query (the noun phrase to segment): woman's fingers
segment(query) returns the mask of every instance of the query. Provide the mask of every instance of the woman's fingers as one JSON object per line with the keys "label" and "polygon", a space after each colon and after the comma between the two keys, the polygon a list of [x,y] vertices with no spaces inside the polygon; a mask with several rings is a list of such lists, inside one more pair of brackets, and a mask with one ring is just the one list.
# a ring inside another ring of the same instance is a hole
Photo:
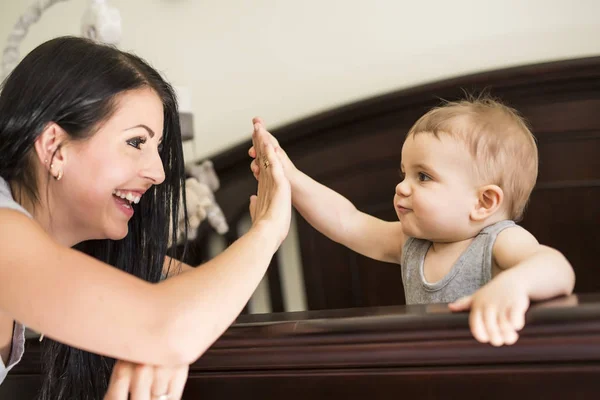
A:
{"label": "woman's fingers", "polygon": [[133,377],[131,381],[131,386],[130,390],[131,396],[131,400],[151,400],[151,388],[153,383],[154,375],[154,371],[152,366],[142,365],[135,365],[133,372]]}
{"label": "woman's fingers", "polygon": [[253,120],[253,126],[254,130],[252,135],[253,141],[252,140],[253,145],[249,148],[248,153],[250,157],[255,158],[259,157],[259,151],[260,147],[257,147],[256,135],[260,136],[261,142],[270,142],[274,149],[279,149],[279,144],[277,140],[271,133],[266,130],[264,122],[260,117],[254,117]]}
{"label": "woman's fingers", "polygon": [[253,160],[250,165],[250,168],[255,178],[256,179],[258,180],[260,173],[260,168],[257,163],[256,160]]}
{"label": "woman's fingers", "polygon": [[270,173],[278,182],[284,179],[284,172],[280,161],[275,152],[273,145],[267,141],[264,144],[263,156],[263,160],[267,160],[269,171]]}
{"label": "woman's fingers", "polygon": [[133,365],[127,362],[117,361],[112,371],[108,389],[103,400],[128,400],[129,390],[131,385],[131,381],[133,373]]}
{"label": "woman's fingers", "polygon": [[171,396],[169,400],[179,400],[182,398],[185,385],[187,381],[188,373],[189,366],[185,366],[177,370],[176,374],[172,377],[169,387],[169,393]]}
{"label": "woman's fingers", "polygon": [[175,378],[175,368],[159,367],[154,367],[154,378],[152,382],[150,391],[151,395],[151,400],[155,400],[156,398],[166,394],[171,396],[168,400],[175,400],[175,397],[171,395],[170,385],[171,381]]}
{"label": "woman's fingers", "polygon": [[252,135],[252,147],[254,150],[254,156],[255,158],[259,158],[261,156],[260,151],[260,139],[258,135],[259,126],[258,124],[254,124],[253,128],[254,128]]}
{"label": "woman's fingers", "polygon": [[256,195],[252,195],[250,198],[249,210],[250,212],[252,222],[253,221],[255,220],[256,216],[256,207],[257,197]]}

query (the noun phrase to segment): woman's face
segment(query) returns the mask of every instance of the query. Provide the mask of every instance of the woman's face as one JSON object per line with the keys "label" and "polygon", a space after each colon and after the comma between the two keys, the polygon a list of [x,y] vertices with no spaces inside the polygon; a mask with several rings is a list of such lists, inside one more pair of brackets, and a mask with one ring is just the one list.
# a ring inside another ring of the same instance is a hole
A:
{"label": "woman's face", "polygon": [[[61,229],[75,234],[80,241],[94,239],[121,239],[128,234],[128,222],[135,212],[131,204],[137,202],[151,186],[161,184],[165,178],[164,168],[158,153],[163,134],[163,106],[157,94],[149,88],[143,88],[121,94],[118,98],[114,114],[87,140],[66,143],[63,178],[55,183],[50,204],[52,216],[56,215],[55,207],[60,214]],[[60,223],[53,217],[54,223]]]}

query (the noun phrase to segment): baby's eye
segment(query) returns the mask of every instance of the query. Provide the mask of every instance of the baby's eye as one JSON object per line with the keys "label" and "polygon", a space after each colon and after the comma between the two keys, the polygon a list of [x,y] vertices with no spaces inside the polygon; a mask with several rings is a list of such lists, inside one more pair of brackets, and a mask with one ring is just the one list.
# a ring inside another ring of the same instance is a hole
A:
{"label": "baby's eye", "polygon": [[400,169],[398,169],[398,173],[401,180],[404,180],[405,178],[405,173]]}
{"label": "baby's eye", "polygon": [[163,144],[164,144],[162,141],[160,144],[159,142],[158,149],[157,147],[159,153],[162,153],[163,148],[164,148]]}
{"label": "baby's eye", "polygon": [[146,138],[142,137],[137,137],[127,140],[127,144],[137,149],[140,149],[142,144],[146,143]]}
{"label": "baby's eye", "polygon": [[426,174],[422,172],[419,172],[418,175],[418,180],[422,182],[431,180],[431,177],[430,177]]}

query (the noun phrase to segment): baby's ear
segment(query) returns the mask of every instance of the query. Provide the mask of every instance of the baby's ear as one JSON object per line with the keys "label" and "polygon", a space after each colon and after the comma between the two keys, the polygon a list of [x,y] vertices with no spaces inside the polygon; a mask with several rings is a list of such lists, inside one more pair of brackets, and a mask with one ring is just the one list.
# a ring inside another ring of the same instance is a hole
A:
{"label": "baby's ear", "polygon": [[480,188],[478,191],[478,196],[476,204],[471,213],[471,218],[475,221],[482,221],[489,217],[498,211],[502,205],[504,197],[502,189],[496,185],[488,185]]}

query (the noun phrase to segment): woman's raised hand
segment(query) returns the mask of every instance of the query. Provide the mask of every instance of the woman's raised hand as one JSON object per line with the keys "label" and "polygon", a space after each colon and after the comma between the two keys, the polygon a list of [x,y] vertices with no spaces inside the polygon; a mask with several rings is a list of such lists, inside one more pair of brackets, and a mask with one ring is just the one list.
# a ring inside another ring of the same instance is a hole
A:
{"label": "woman's raised hand", "polygon": [[274,147],[269,139],[269,135],[262,124],[255,121],[252,137],[253,147],[256,157],[255,161],[260,171],[258,182],[257,194],[250,197],[250,213],[252,218],[253,226],[265,223],[272,224],[278,237],[279,245],[288,234],[291,216],[291,191],[290,184],[284,173],[282,163],[275,153]]}

